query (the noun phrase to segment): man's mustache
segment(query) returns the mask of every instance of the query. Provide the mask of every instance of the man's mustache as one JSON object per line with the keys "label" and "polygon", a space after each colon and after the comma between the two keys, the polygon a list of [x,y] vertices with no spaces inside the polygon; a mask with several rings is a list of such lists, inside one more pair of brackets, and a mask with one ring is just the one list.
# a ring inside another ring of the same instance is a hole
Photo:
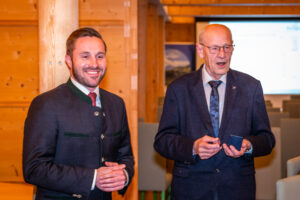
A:
{"label": "man's mustache", "polygon": [[104,70],[99,67],[95,67],[89,66],[82,69],[85,71],[91,70],[95,71],[99,71],[99,72]]}

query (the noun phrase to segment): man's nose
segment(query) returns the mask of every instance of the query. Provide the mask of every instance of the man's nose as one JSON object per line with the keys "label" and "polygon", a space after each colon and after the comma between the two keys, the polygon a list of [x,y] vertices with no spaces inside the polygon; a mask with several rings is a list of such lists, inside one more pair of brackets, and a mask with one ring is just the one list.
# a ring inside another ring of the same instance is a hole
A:
{"label": "man's nose", "polygon": [[92,58],[94,57],[90,58],[89,63],[90,66],[95,66],[93,67],[97,66],[97,62],[96,58]]}
{"label": "man's nose", "polygon": [[225,56],[225,54],[224,47],[220,47],[218,54],[218,56],[224,58]]}

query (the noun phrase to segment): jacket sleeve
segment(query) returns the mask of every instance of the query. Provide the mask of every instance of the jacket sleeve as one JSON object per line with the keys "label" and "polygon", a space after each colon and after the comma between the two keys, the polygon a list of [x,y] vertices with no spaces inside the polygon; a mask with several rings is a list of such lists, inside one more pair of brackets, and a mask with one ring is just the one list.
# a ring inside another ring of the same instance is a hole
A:
{"label": "jacket sleeve", "polygon": [[128,174],[129,178],[129,182],[127,186],[123,189],[118,192],[123,195],[124,195],[130,182],[131,182],[134,174],[134,161],[132,151],[130,135],[128,124],[127,116],[126,112],[125,105],[122,100],[123,113],[122,116],[122,132],[121,136],[122,138],[119,146],[117,158],[117,162],[121,164],[125,164],[126,166],[126,168],[125,168]]}
{"label": "jacket sleeve", "polygon": [[250,136],[246,137],[251,143],[253,148],[252,156],[256,157],[257,156],[263,156],[269,154],[272,150],[275,145],[275,139],[273,133],[271,132],[269,120],[267,113],[265,104],[264,100],[262,87],[260,83],[258,83],[253,98],[253,102],[252,119],[251,128],[252,132]]}
{"label": "jacket sleeve", "polygon": [[177,161],[186,161],[191,162],[194,160],[193,153],[193,144],[195,139],[185,136],[181,132],[181,124],[180,124],[182,116],[180,116],[179,107],[179,102],[175,92],[176,90],[170,85],[167,90],[164,105],[163,111],[159,126],[158,132],[155,138],[154,145],[155,150],[163,156],[170,159]]}
{"label": "jacket sleeve", "polygon": [[32,184],[55,191],[72,194],[80,194],[84,197],[87,197],[91,191],[91,187],[94,174],[94,169],[85,168],[76,166],[71,166],[55,163],[54,159],[55,157],[58,132],[58,128],[57,117],[55,111],[55,107],[45,98],[38,97],[31,103],[25,123],[24,129],[23,152],[23,172],[25,181]]}

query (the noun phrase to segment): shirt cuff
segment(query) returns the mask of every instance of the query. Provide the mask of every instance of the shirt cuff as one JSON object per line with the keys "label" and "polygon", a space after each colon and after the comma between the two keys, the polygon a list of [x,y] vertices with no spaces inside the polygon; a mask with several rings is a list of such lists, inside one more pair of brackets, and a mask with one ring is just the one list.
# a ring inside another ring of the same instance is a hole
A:
{"label": "shirt cuff", "polygon": [[97,169],[95,169],[94,174],[94,176],[92,184],[91,190],[94,190],[95,189],[96,179],[97,173]]}
{"label": "shirt cuff", "polygon": [[126,187],[129,183],[129,176],[127,171],[125,170],[127,169],[123,169],[124,172],[126,176],[126,182],[124,186]]}
{"label": "shirt cuff", "polygon": [[[94,174],[94,176],[92,184],[91,190],[94,190],[95,189],[96,179],[97,173],[97,169],[95,169]],[[123,169],[124,172],[126,176],[126,180],[125,187],[129,184],[129,176],[127,171],[125,170],[127,169]]]}
{"label": "shirt cuff", "polygon": [[253,151],[253,147],[251,145],[251,148],[245,151],[245,154],[247,154],[251,155]]}

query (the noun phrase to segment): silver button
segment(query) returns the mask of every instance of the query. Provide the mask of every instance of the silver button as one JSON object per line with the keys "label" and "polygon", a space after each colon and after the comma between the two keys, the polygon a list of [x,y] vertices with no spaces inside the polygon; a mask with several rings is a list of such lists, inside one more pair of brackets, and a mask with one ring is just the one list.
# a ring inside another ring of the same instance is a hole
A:
{"label": "silver button", "polygon": [[97,111],[95,111],[94,113],[94,117],[95,115],[96,117],[100,115],[101,114]]}
{"label": "silver button", "polygon": [[105,136],[103,135],[105,134],[101,134],[101,139],[103,140]]}
{"label": "silver button", "polygon": [[216,172],[217,173],[221,172],[220,171],[217,167]]}
{"label": "silver button", "polygon": [[103,117],[105,117],[105,113],[103,111]]}
{"label": "silver button", "polygon": [[101,160],[103,163],[105,161],[104,157],[102,157]]}

